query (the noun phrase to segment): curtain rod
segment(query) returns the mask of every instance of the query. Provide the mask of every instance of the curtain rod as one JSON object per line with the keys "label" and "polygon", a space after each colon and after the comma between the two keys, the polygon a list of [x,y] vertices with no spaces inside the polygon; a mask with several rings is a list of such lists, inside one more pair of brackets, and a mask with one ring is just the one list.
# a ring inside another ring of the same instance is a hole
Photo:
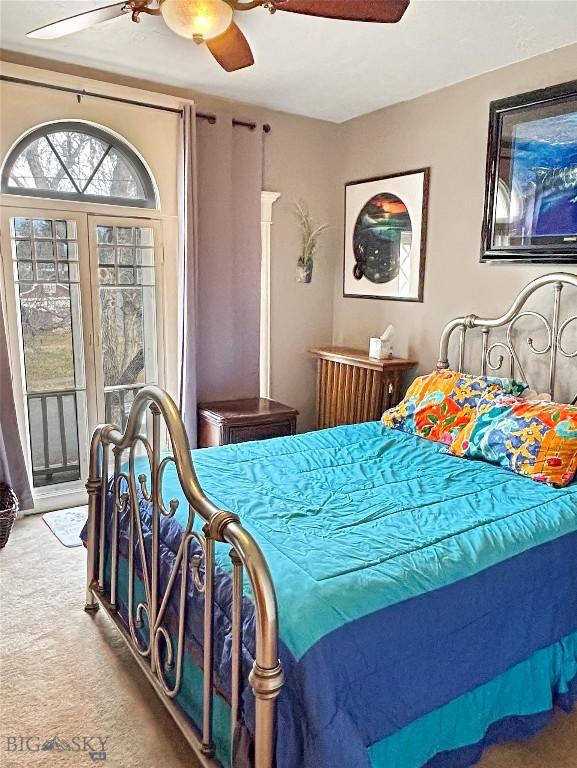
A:
{"label": "curtain rod", "polygon": [[[183,112],[182,109],[114,96],[52,84],[4,75],[0,75],[0,81],[43,88],[76,95],[80,103],[81,97],[88,97],[100,99],[172,113],[182,116]],[[257,124],[253,122],[244,121],[233,118],[232,122],[233,126],[245,127],[251,130],[256,129]],[[217,116],[210,113],[196,112],[196,118],[206,120],[211,124],[216,123]],[[272,129],[269,124],[263,124],[262,129],[265,133],[270,133]]]}

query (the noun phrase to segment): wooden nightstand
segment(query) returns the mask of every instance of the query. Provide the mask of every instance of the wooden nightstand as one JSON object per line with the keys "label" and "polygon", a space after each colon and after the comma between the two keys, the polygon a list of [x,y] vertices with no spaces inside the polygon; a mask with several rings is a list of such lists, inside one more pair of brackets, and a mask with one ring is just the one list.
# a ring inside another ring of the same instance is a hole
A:
{"label": "wooden nightstand", "polygon": [[364,351],[343,347],[327,347],[308,350],[317,358],[317,428],[325,428],[345,424],[351,424],[378,420],[385,410],[397,404],[402,398],[404,381],[408,372],[418,364],[415,360],[396,358],[380,360],[372,359]]}
{"label": "wooden nightstand", "polygon": [[198,443],[200,448],[291,435],[295,434],[298,410],[266,398],[253,398],[248,399],[198,404]]}

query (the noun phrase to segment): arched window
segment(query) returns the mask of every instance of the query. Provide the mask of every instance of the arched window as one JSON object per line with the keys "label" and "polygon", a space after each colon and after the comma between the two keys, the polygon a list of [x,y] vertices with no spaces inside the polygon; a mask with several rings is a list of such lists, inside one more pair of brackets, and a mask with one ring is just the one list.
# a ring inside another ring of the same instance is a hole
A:
{"label": "arched window", "polygon": [[85,202],[92,202],[134,207],[157,208],[157,203],[153,181],[143,162],[127,144],[115,135],[88,123],[69,121],[62,121],[39,127],[29,133],[17,143],[8,156],[3,168],[1,186],[2,193]]}

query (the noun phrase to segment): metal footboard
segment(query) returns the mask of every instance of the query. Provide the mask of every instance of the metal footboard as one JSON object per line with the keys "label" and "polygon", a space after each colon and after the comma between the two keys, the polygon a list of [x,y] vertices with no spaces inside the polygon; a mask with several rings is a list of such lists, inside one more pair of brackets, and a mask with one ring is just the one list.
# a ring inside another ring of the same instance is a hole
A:
{"label": "metal footboard", "polygon": [[[255,540],[242,526],[237,515],[218,508],[205,496],[196,476],[185,429],[174,401],[160,388],[148,386],[136,395],[124,433],[111,424],[98,427],[93,435],[90,452],[90,470],[87,485],[89,500],[86,611],[96,611],[100,605],[117,626],[137,661],[193,749],[202,766],[218,766],[213,739],[214,553],[215,542],[228,542],[232,564],[232,661],[230,666],[231,714],[231,761],[234,766],[234,736],[240,721],[241,669],[241,644],[243,577],[246,572],[252,588],[255,611],[255,661],[248,680],[255,696],[255,768],[272,768],[274,760],[275,720],[275,701],[285,680],[278,657],[278,631],[276,597],[268,565]],[[203,720],[201,730],[193,727],[175,702],[182,680],[187,587],[191,582],[204,598],[203,639]],[[166,507],[162,493],[163,474],[169,463],[174,463],[183,493],[189,505],[188,518],[165,590],[161,590],[159,580],[160,519],[174,516],[179,502],[173,499]],[[129,514],[128,575],[128,628],[118,615],[119,518],[124,513]],[[168,602],[179,581],[178,630],[175,642],[164,624]],[[150,558],[147,553],[137,493],[137,487],[152,507]],[[148,491],[145,475],[135,476],[135,461],[139,447],[149,458],[151,486]],[[110,533],[106,535],[106,504],[110,480],[108,469],[112,457],[114,465]],[[134,586],[137,553],[146,597],[135,605]],[[139,433],[147,409],[152,423],[152,440]],[[164,422],[172,455],[160,459]],[[148,628],[148,638],[145,645],[139,632],[145,621]],[[204,523],[201,531],[192,528],[197,514]],[[104,581],[107,560],[110,564],[109,585]],[[191,546],[194,541],[200,547],[191,557]],[[128,458],[128,472],[122,470]]]}

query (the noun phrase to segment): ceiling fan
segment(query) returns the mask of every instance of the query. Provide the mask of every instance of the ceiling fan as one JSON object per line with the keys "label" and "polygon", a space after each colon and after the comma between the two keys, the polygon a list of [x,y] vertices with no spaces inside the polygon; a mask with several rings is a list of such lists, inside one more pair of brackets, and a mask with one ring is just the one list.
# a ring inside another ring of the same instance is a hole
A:
{"label": "ceiling fan", "polygon": [[312,16],[354,21],[385,23],[396,23],[401,19],[411,0],[126,0],[69,17],[44,26],[27,33],[28,38],[55,39],[93,26],[99,23],[130,13],[133,22],[139,22],[141,14],[161,16],[168,27],[178,34],[199,44],[205,44],[219,64],[227,71],[235,71],[252,65],[254,61],[251,49],[244,35],[233,19],[234,12],[248,11],[260,6],[272,12],[285,11]]}

